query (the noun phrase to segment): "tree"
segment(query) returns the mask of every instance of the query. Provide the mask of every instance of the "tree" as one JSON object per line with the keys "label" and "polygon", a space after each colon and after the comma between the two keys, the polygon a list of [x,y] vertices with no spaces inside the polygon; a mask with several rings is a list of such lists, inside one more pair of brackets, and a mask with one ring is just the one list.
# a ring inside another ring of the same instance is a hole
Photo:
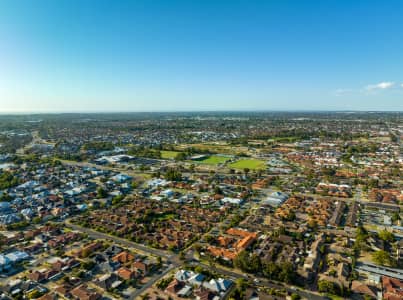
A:
{"label": "tree", "polygon": [[7,193],[3,193],[0,197],[0,201],[3,202],[8,202],[12,200],[13,198]]}
{"label": "tree", "polygon": [[270,279],[274,279],[277,278],[279,272],[279,268],[278,267],[275,263],[271,262],[267,263],[266,263],[263,268],[263,272],[266,277]]}
{"label": "tree", "polygon": [[223,193],[220,187],[218,186],[217,185],[214,189],[214,193],[216,194],[220,194],[221,195]]}
{"label": "tree", "polygon": [[33,218],[32,221],[34,224],[39,224],[41,221],[41,217],[37,216]]}
{"label": "tree", "polygon": [[292,293],[291,296],[291,300],[300,300],[301,298],[301,296],[295,293]]}
{"label": "tree", "polygon": [[97,190],[97,198],[106,198],[107,196],[107,191],[101,187],[100,186]]}
{"label": "tree", "polygon": [[308,227],[313,230],[316,230],[318,226],[317,221],[313,219],[310,219],[307,223]]}
{"label": "tree", "polygon": [[295,278],[295,272],[292,263],[288,262],[287,262],[280,264],[280,272],[278,276],[280,280],[287,283],[292,283]]}
{"label": "tree", "polygon": [[398,222],[396,221],[401,220],[400,216],[398,212],[394,212],[391,218],[393,222]]}
{"label": "tree", "polygon": [[139,297],[143,300],[144,300],[150,299],[150,297],[148,293],[146,293],[142,295]]}
{"label": "tree", "polygon": [[40,291],[36,289],[34,290],[29,293],[28,294],[28,299],[34,299],[38,298],[43,295],[43,292]]}
{"label": "tree", "polygon": [[209,234],[207,234],[204,236],[204,240],[208,243],[210,244],[215,241],[215,237]]}
{"label": "tree", "polygon": [[106,142],[102,141],[98,142],[97,141],[95,142],[88,142],[86,143],[82,146],[84,150],[103,151],[113,150],[116,147],[110,142]]}
{"label": "tree", "polygon": [[251,255],[248,251],[244,250],[238,254],[234,261],[235,266],[243,271],[251,273],[256,273],[260,271],[261,267],[261,261],[259,256],[255,254]]}
{"label": "tree", "polygon": [[251,272],[255,273],[260,271],[261,269],[261,262],[260,257],[256,254],[252,254],[249,261],[250,267]]}
{"label": "tree", "polygon": [[184,152],[180,152],[175,156],[175,160],[177,161],[181,161],[186,160],[187,156]]}
{"label": "tree", "polygon": [[182,173],[180,171],[173,169],[168,169],[168,170],[165,174],[165,179],[171,181],[178,181],[182,180]]}
{"label": "tree", "polygon": [[378,188],[379,186],[379,180],[377,179],[370,179],[368,182],[368,188]]}
{"label": "tree", "polygon": [[324,280],[320,280],[318,283],[318,290],[321,292],[333,294],[336,294],[336,287],[334,283]]}
{"label": "tree", "polygon": [[95,263],[92,261],[85,261],[87,262],[83,262],[82,265],[83,268],[88,271],[89,270],[93,269],[95,267]]}
{"label": "tree", "polygon": [[245,291],[247,287],[247,283],[245,279],[241,278],[240,278],[236,280],[236,288],[232,294],[230,295],[235,299],[244,299],[245,293]]}
{"label": "tree", "polygon": [[125,197],[124,195],[119,195],[115,196],[112,200],[112,205],[116,205],[120,203]]}
{"label": "tree", "polygon": [[331,178],[336,174],[336,170],[333,168],[329,168],[325,167],[321,169],[322,174],[327,177],[330,178]]}
{"label": "tree", "polygon": [[357,227],[356,234],[356,239],[354,243],[353,248],[356,251],[364,250],[368,249],[367,240],[369,236],[367,230],[361,225]]}
{"label": "tree", "polygon": [[388,265],[394,266],[395,264],[394,260],[392,258],[389,254],[389,253],[383,250],[381,250],[374,252],[372,255],[372,260],[377,264],[385,266]]}
{"label": "tree", "polygon": [[296,219],[296,215],[294,210],[290,210],[288,214],[287,215],[287,216],[282,217],[283,220],[288,221],[294,221]]}
{"label": "tree", "polygon": [[0,190],[6,189],[17,185],[19,184],[19,182],[18,178],[11,173],[7,171],[0,174]]}
{"label": "tree", "polygon": [[395,239],[393,233],[390,232],[386,230],[383,230],[378,233],[379,238],[386,242],[393,243]]}
{"label": "tree", "polygon": [[243,289],[247,287],[247,283],[245,279],[243,278],[239,278],[236,280],[236,284],[237,288],[242,289]]}

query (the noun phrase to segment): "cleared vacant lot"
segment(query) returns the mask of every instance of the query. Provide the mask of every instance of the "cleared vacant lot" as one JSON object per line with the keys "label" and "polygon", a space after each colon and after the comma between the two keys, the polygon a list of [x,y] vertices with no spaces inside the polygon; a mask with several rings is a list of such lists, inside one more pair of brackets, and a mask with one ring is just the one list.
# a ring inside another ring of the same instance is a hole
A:
{"label": "cleared vacant lot", "polygon": [[266,168],[266,164],[265,161],[256,159],[241,159],[229,165],[228,167],[236,169],[243,169],[247,168],[251,170],[264,169]]}

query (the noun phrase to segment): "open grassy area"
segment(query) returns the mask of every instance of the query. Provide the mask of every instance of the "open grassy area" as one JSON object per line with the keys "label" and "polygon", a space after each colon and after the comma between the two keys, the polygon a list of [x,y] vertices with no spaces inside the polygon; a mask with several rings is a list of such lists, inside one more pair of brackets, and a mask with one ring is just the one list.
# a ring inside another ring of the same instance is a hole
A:
{"label": "open grassy area", "polygon": [[226,162],[230,159],[229,157],[213,155],[209,157],[199,162],[203,164],[214,165],[221,164]]}
{"label": "open grassy area", "polygon": [[270,142],[277,142],[290,143],[295,142],[301,140],[301,138],[292,136],[288,136],[290,137],[274,137],[267,140]]}
{"label": "open grassy area", "polygon": [[251,170],[264,169],[266,168],[266,164],[265,161],[256,159],[242,159],[230,164],[228,167],[236,169],[243,169],[248,168]]}
{"label": "open grassy area", "polygon": [[164,214],[160,214],[156,216],[156,218],[157,220],[163,222],[161,221],[166,221],[171,220],[177,217],[177,215],[173,213],[162,213]]}
{"label": "open grassy area", "polygon": [[175,159],[175,157],[181,152],[175,151],[167,151],[163,150],[162,152],[161,150],[161,158],[166,159]]}
{"label": "open grassy area", "polygon": [[326,294],[326,296],[333,300],[341,300],[346,299],[340,296],[330,294]]}

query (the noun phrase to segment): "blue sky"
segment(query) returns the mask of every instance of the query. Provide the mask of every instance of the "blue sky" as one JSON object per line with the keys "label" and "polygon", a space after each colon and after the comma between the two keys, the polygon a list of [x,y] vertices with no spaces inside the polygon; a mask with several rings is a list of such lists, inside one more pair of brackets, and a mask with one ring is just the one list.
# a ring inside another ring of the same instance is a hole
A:
{"label": "blue sky", "polygon": [[0,112],[79,111],[172,111],[209,110],[403,110],[403,1],[345,1],[341,0],[303,1],[255,1],[217,0],[173,1],[37,0],[2,0],[0,4]]}

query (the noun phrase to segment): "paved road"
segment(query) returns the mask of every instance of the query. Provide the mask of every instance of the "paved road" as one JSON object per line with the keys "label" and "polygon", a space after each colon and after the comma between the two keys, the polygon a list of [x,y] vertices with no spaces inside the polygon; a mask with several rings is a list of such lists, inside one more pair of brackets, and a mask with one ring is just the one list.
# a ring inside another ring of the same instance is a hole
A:
{"label": "paved road", "polygon": [[254,274],[253,277],[248,277],[248,275],[237,273],[221,267],[219,266],[211,266],[198,262],[193,263],[202,267],[209,270],[212,270],[218,273],[225,275],[234,279],[242,278],[247,280],[256,278],[259,282],[253,284],[257,287],[262,286],[267,288],[284,289],[290,293],[296,293],[305,298],[315,300],[323,300],[327,299],[327,298],[316,293],[304,290],[298,290],[294,288],[289,285],[282,285],[271,282],[264,278],[258,277]]}
{"label": "paved road", "polygon": [[[168,253],[164,251],[148,247],[147,246],[130,241],[114,236],[103,233],[84,227],[74,224],[66,220],[65,225],[73,229],[87,234],[91,237],[95,239],[102,239],[111,240],[116,243],[139,250],[143,252],[151,254],[156,256],[160,256],[167,259],[171,259],[175,258],[175,255]],[[173,260],[176,261],[176,259]]]}
{"label": "paved road", "polygon": [[[85,161],[81,162],[67,160],[57,159],[60,161],[65,165],[72,166],[83,167],[96,168],[100,170],[119,172],[129,175],[133,177],[144,177],[140,174],[147,174],[152,175],[153,171],[149,171],[145,170],[143,171],[129,170],[124,167],[124,165],[119,166],[119,165],[115,166],[105,165],[100,165],[93,163]],[[193,173],[188,172],[184,172],[181,174],[185,177],[189,177],[193,175],[205,175],[209,173],[210,172],[206,170],[205,172],[197,171],[191,172]],[[224,172],[221,168],[220,173],[221,174],[229,174],[229,172]],[[158,160],[161,162],[166,162],[166,160]]]}
{"label": "paved road", "polygon": [[93,163],[87,162],[80,162],[64,160],[59,159],[59,162],[60,160],[62,164],[69,166],[85,168],[95,168],[99,170],[110,171],[122,173],[126,174],[133,177],[134,178],[138,179],[142,179],[144,177],[138,173],[147,173],[147,171],[137,172],[132,170],[128,170],[120,167],[116,167],[103,165],[98,165]]}
{"label": "paved road", "polygon": [[365,263],[357,263],[356,269],[366,272],[367,272],[379,275],[392,277],[401,280],[403,280],[403,270],[401,269],[387,267],[376,265],[372,263],[368,263],[364,262]]}
{"label": "paved road", "polygon": [[140,295],[154,284],[160,279],[170,272],[170,271],[176,267],[175,265],[171,265],[166,269],[163,272],[157,276],[152,277],[148,282],[139,289],[138,289],[131,294],[129,298],[130,299],[135,299],[140,296]]}
{"label": "paved road", "polygon": [[349,203],[358,202],[356,203],[364,204],[364,205],[373,203],[380,204],[391,207],[392,208],[399,208],[403,209],[403,205],[394,204],[390,203],[379,203],[371,201],[362,200],[361,195],[361,193],[358,197],[360,198],[355,197],[353,198],[347,198],[332,196],[324,196],[317,194],[311,194],[308,193],[304,194],[299,194],[302,196],[309,196],[315,199],[321,198],[336,201],[343,201]]}
{"label": "paved road", "polygon": [[[100,239],[111,240],[116,243],[139,250],[140,251],[150,254],[163,257],[171,262],[170,267],[165,270],[160,274],[154,276],[144,285],[133,293],[131,294],[130,299],[134,299],[139,296],[147,289],[168,273],[174,268],[179,267],[183,264],[177,255],[160,250],[148,247],[144,245],[129,241],[128,240],[113,236],[71,223],[66,220],[66,226],[78,231],[84,232],[94,239]],[[219,266],[210,266],[196,261],[195,264],[207,269],[213,270],[218,273],[234,279],[241,278],[248,280],[256,278],[260,281],[254,285],[257,287],[261,286],[269,288],[284,289],[291,293],[297,293],[303,297],[314,300],[324,300],[326,298],[316,293],[303,290],[298,290],[290,286],[282,285],[268,281],[267,279],[254,276],[251,278],[244,274],[235,272]]]}
{"label": "paved road", "polygon": [[[144,245],[129,241],[121,238],[98,232],[88,228],[73,224],[66,220],[66,226],[78,231],[84,232],[94,239],[100,239],[111,240],[116,243],[139,250],[143,252],[162,257],[168,260],[173,264],[163,272],[153,277],[142,287],[134,292],[130,297],[130,300],[140,296],[144,291],[150,287],[174,268],[179,267],[183,264],[177,255],[168,253],[164,251],[148,247]],[[277,284],[269,281],[266,279],[255,276],[252,278],[256,278],[260,281],[255,286],[263,286],[269,288],[284,289],[291,293],[297,293],[303,297],[314,300],[324,300],[326,298],[318,294],[303,290],[297,290],[290,286]],[[211,266],[198,262],[193,264],[195,264],[207,269],[211,269],[218,273],[234,279],[243,278],[247,280],[251,279],[246,275],[239,273],[217,266]]]}
{"label": "paved road", "polygon": [[173,269],[180,266],[182,263],[179,259],[177,255],[167,253],[164,251],[152,248],[133,242],[120,238],[99,232],[93,230],[88,228],[73,224],[66,220],[66,226],[67,226],[73,229],[87,234],[91,237],[95,239],[102,239],[111,240],[116,243],[124,246],[133,248],[146,253],[154,255],[163,257],[171,262],[170,263],[169,267],[164,270],[161,274],[156,274],[145,284],[139,289],[137,289],[130,295],[129,299],[135,299],[138,297],[146,290],[167,274]]}
{"label": "paved road", "polygon": [[19,155],[25,155],[27,150],[28,150],[37,144],[46,144],[53,145],[55,144],[46,141],[41,138],[38,131],[34,131],[32,132],[31,133],[32,139],[30,143],[26,145],[19,149],[17,149],[16,154]]}

